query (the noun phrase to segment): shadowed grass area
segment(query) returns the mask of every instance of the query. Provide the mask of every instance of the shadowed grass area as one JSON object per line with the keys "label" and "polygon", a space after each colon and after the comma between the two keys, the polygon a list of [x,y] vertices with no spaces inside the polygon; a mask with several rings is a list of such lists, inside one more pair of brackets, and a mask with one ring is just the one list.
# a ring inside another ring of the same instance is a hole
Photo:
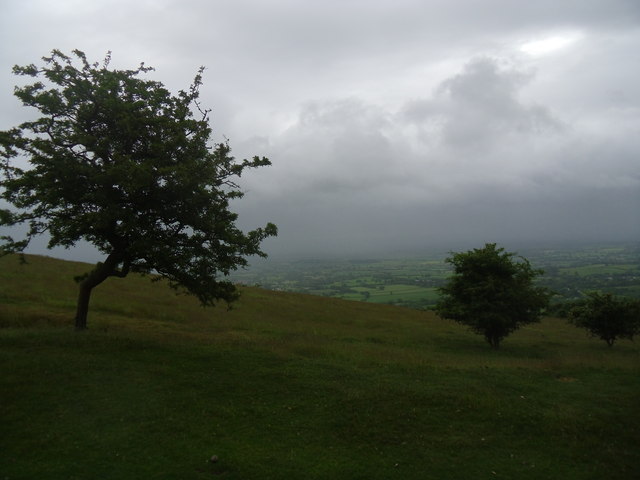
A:
{"label": "shadowed grass area", "polygon": [[[87,332],[75,333],[72,324],[76,293],[73,277],[87,270],[87,265],[31,256],[28,265],[20,266],[15,256],[0,260],[0,478],[21,479],[186,479],[212,478],[245,479],[390,479],[494,478],[513,479],[636,479],[640,460],[640,346],[622,340],[612,349],[562,321],[550,319],[514,332],[498,352],[456,324],[439,320],[430,312],[249,288],[230,312],[224,305],[203,310],[192,297],[176,296],[165,284],[136,276],[109,280],[94,291]],[[214,453],[220,460],[216,463],[207,462]]]}

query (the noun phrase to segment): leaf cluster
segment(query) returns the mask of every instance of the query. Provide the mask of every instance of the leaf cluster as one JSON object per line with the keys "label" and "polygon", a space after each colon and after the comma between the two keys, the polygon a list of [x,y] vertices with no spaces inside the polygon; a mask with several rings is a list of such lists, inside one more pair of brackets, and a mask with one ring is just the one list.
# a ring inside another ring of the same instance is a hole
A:
{"label": "leaf cluster", "polygon": [[[197,295],[203,304],[211,304],[217,299],[233,300],[234,286],[217,278],[245,264],[247,255],[264,255],[260,248],[261,240],[276,234],[276,225],[270,224],[245,234],[235,226],[237,215],[229,210],[230,201],[243,195],[236,181],[246,169],[270,165],[269,159],[256,157],[238,162],[231,155],[228,143],[210,145],[209,111],[202,109],[198,101],[203,69],[199,70],[190,88],[173,95],[159,82],[142,77],[153,69],[142,64],[135,70],[109,69],[110,53],[101,64],[88,62],[83,52],[75,50],[72,58],[55,49],[40,68],[33,65],[14,67],[14,74],[35,78],[33,83],[15,89],[15,94],[24,105],[36,109],[41,116],[0,134],[0,155],[4,175],[0,183],[1,198],[16,208],[0,210],[0,225],[28,224],[27,237],[19,241],[5,235],[0,246],[3,253],[24,250],[33,236],[47,232],[50,237],[49,246],[71,247],[81,240],[90,242],[109,257],[113,267],[108,274],[121,276],[129,271],[157,273],[168,279],[173,287],[182,287]],[[25,158],[29,166],[23,169],[16,160]]]}
{"label": "leaf cluster", "polygon": [[514,258],[516,254],[507,252],[493,244],[486,244],[483,248],[459,253],[454,253],[445,260],[454,267],[454,273],[445,285],[439,289],[441,297],[436,306],[437,313],[443,318],[450,319],[465,325],[476,333],[484,335],[492,347],[498,348],[500,341],[521,326],[538,321],[543,310],[548,304],[550,295],[547,290],[534,284],[535,277],[542,274],[542,270],[533,269],[528,260],[522,257]]}
{"label": "leaf cluster", "polygon": [[640,333],[640,302],[629,298],[616,297],[609,293],[589,292],[585,300],[578,305],[573,307],[569,313],[569,322],[577,327],[587,329],[591,336],[604,340],[609,346],[613,346],[616,339],[625,338],[632,340],[634,336]]}

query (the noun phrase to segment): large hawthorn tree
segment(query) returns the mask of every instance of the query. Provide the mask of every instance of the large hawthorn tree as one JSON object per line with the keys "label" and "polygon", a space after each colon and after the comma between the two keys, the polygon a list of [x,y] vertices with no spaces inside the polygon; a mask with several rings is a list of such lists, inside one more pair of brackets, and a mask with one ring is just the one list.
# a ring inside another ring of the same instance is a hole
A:
{"label": "large hawthorn tree", "polygon": [[487,244],[482,248],[453,254],[445,260],[455,268],[453,274],[445,285],[439,289],[441,296],[436,306],[437,313],[443,318],[450,319],[467,326],[476,333],[483,335],[492,348],[499,349],[500,342],[511,333],[524,325],[538,321],[542,312],[549,302],[550,291],[534,284],[535,277],[542,274],[542,270],[534,269],[528,260],[515,254],[493,244]]}
{"label": "large hawthorn tree", "polygon": [[170,286],[193,293],[203,305],[211,305],[220,300],[231,302],[239,296],[234,285],[224,278],[232,271],[247,264],[247,255],[266,256],[259,245],[266,237],[276,235],[277,229],[272,223],[244,234],[236,225],[237,214],[230,211],[230,201],[243,196],[237,181],[245,169],[271,165],[266,157],[237,161],[230,154],[229,143],[212,144],[208,112],[198,102],[203,69],[199,70],[190,88],[173,95],[159,82],[144,78],[151,69],[143,64],[132,70],[110,69],[110,53],[101,63],[90,63],[83,52],[75,49],[70,57],[55,49],[40,65],[14,66],[14,74],[35,78],[34,83],[14,88],[23,105],[37,109],[39,116],[10,130],[0,132],[0,154],[3,176],[0,182],[0,196],[14,208],[0,210],[0,224],[7,226],[27,224],[26,236],[18,240],[8,236],[1,237],[0,253],[23,252],[33,237],[45,233],[49,235],[48,247],[71,247],[83,240],[92,243],[106,258],[80,279],[75,328],[85,330],[91,290],[109,277],[124,277],[130,272],[153,273],[168,279]]}

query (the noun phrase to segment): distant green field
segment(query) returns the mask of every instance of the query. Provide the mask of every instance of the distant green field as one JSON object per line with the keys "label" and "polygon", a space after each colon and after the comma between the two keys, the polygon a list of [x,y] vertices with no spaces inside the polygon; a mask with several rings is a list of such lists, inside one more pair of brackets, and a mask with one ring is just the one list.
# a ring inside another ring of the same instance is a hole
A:
{"label": "distant green field", "polygon": [[640,265],[634,264],[618,264],[614,265],[606,264],[596,264],[590,265],[575,267],[560,268],[560,272],[563,274],[575,274],[581,276],[597,275],[618,274],[622,273],[635,272],[640,276]]}
{"label": "distant green field", "polygon": [[[447,252],[434,252],[425,255],[405,258],[345,260],[305,260],[286,262],[260,262],[247,270],[233,274],[236,280],[246,285],[259,285],[270,289],[305,293],[375,303],[391,303],[418,309],[431,308],[437,301],[436,289],[444,284],[451,273],[450,265],[445,262]],[[574,300],[584,297],[586,291],[601,291],[640,298],[640,244],[629,244],[619,245],[595,245],[579,247],[549,248],[533,249],[517,252],[530,261],[534,267],[546,271],[537,281],[558,294],[554,301]]]}
{"label": "distant green field", "polygon": [[438,294],[435,288],[415,287],[415,286],[400,284],[382,286],[385,289],[374,289],[363,287],[353,287],[359,294],[350,294],[340,295],[339,298],[350,300],[366,301],[376,303],[414,302],[416,301],[425,300],[429,302],[437,302]]}
{"label": "distant green field", "polygon": [[0,479],[227,479],[231,480],[322,479],[412,480],[471,479],[573,480],[638,478],[640,460],[640,344],[622,340],[611,348],[560,320],[549,318],[511,334],[497,352],[459,325],[436,318],[433,312],[247,287],[234,308],[201,308],[192,297],[175,295],[165,284],[137,276],[109,280],[94,290],[87,333],[72,331],[76,285],[71,278],[86,271],[86,265],[33,256],[24,267],[13,257],[0,258]]}

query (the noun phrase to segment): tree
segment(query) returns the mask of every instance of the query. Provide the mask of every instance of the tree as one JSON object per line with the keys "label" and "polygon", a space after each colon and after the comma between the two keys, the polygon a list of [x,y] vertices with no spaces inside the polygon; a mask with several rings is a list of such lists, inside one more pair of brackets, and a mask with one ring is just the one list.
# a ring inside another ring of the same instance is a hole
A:
{"label": "tree", "polygon": [[498,349],[502,339],[521,326],[538,321],[544,308],[548,305],[550,295],[547,290],[534,284],[535,277],[542,274],[542,270],[534,270],[526,258],[520,257],[518,262],[514,258],[515,254],[506,252],[494,244],[486,244],[483,248],[461,253],[454,253],[444,261],[453,265],[454,274],[443,287],[439,288],[441,297],[436,305],[436,312],[443,318],[450,319],[467,326],[476,333],[483,334],[493,349]]}
{"label": "tree", "polygon": [[605,341],[610,348],[617,338],[626,338],[632,340],[634,335],[640,333],[640,301],[618,297],[608,293],[590,292],[584,301],[572,308],[569,313],[569,322],[578,327],[587,329],[592,336],[597,337]]}
{"label": "tree", "polygon": [[[199,70],[190,88],[173,96],[161,83],[139,78],[153,69],[142,64],[135,70],[109,70],[110,52],[102,64],[88,62],[83,52],[74,49],[72,58],[55,49],[40,68],[33,65],[13,67],[15,74],[39,79],[35,83],[14,89],[23,105],[36,108],[42,116],[0,134],[0,155],[4,176],[0,183],[1,198],[16,208],[0,210],[0,225],[28,224],[27,236],[21,240],[1,236],[0,253],[23,252],[33,237],[46,232],[51,236],[47,247],[61,246],[69,248],[82,239],[91,243],[107,257],[79,280],[79,292],[75,322],[76,329],[85,329],[91,290],[109,277],[125,277],[129,272],[152,273],[167,279],[172,288],[191,292],[204,305],[212,305],[220,300],[232,303],[239,295],[232,283],[220,278],[247,264],[246,256],[266,256],[259,247],[264,238],[278,234],[273,224],[244,233],[235,226],[237,215],[229,210],[229,201],[244,196],[236,182],[245,169],[271,165],[266,157],[237,161],[231,156],[228,142],[210,145],[209,111],[202,109],[198,101],[203,69]],[[24,157],[31,166],[26,168],[16,166],[24,163]]]}

